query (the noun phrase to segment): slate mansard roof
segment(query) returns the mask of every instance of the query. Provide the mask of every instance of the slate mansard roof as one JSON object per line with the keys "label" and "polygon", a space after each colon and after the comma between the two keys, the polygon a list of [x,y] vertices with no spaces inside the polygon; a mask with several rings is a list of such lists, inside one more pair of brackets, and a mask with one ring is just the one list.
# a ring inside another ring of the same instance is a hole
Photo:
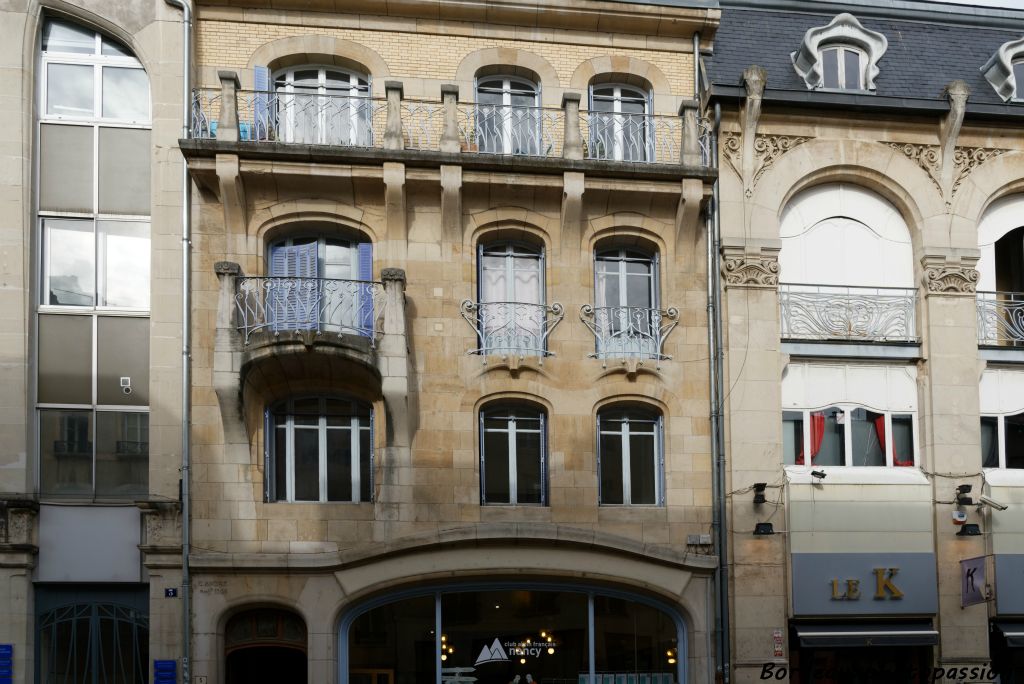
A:
{"label": "slate mansard roof", "polygon": [[[714,56],[705,58],[709,79],[716,95],[742,95],[742,71],[750,65],[760,65],[767,70],[766,100],[813,103],[845,103],[863,107],[882,106],[946,110],[943,89],[950,81],[961,79],[971,88],[967,112],[1024,117],[1024,103],[1004,103],[983,75],[981,68],[1003,43],[1024,37],[1024,13],[1020,13],[1016,27],[980,26],[969,23],[987,10],[970,8],[934,18],[887,18],[865,7],[851,6],[819,8],[811,1],[778,3],[779,9],[768,9],[771,0],[764,0],[763,6],[733,6],[723,1],[721,25],[715,38]],[[795,70],[789,54],[799,48],[807,29],[827,25],[841,10],[854,14],[866,29],[884,34],[888,41],[888,48],[878,63],[880,70],[874,94],[830,93],[810,91]]]}

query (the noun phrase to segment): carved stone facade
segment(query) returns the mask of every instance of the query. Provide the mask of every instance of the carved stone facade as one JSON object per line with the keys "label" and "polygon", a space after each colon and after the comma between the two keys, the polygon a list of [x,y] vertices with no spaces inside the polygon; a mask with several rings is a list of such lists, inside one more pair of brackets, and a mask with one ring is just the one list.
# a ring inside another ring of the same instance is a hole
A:
{"label": "carved stone facade", "polygon": [[743,287],[776,288],[779,283],[779,267],[777,250],[759,250],[751,253],[745,252],[741,249],[725,247],[723,251],[722,270],[725,287]]}
{"label": "carved stone facade", "polygon": [[979,271],[974,267],[976,259],[965,260],[959,263],[951,262],[943,257],[927,256],[922,259],[924,270],[923,281],[929,294],[944,294],[975,295],[980,275]]}

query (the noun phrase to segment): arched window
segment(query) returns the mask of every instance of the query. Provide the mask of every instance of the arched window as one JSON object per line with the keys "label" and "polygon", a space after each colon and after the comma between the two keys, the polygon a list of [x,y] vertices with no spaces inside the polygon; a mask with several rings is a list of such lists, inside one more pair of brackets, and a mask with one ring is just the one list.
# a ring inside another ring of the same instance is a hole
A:
{"label": "arched window", "polygon": [[597,250],[594,263],[595,275],[595,299],[593,329],[597,340],[597,358],[619,358],[626,357],[659,358],[661,349],[661,332],[662,317],[659,309],[658,260],[657,253],[634,248],[617,247]]}
{"label": "arched window", "polygon": [[821,87],[825,89],[864,90],[864,73],[867,63],[866,56],[862,49],[847,45],[832,45],[821,48],[821,60],[822,76]]}
{"label": "arched window", "polygon": [[478,79],[476,90],[476,140],[481,152],[501,154],[540,155],[541,127],[540,111],[538,107],[538,88],[536,84],[523,78],[510,76],[489,76]]}
{"label": "arched window", "polygon": [[244,684],[255,681],[287,681],[304,682],[307,676],[307,628],[301,617],[289,611],[269,608],[262,608],[242,612],[232,617],[227,623],[224,636],[226,663],[226,684]]}
{"label": "arched window", "polygon": [[267,501],[302,502],[368,502],[372,500],[374,463],[373,454],[373,414],[370,406],[361,402],[343,398],[327,397],[291,398],[274,406],[267,414],[266,463],[265,475]]}
{"label": "arched window", "polygon": [[276,117],[278,133],[282,141],[293,143],[363,146],[373,146],[373,104],[370,97],[370,80],[364,75],[331,67],[313,66],[299,66],[282,70],[275,75],[274,86],[276,93]]}
{"label": "arched window", "polygon": [[480,448],[481,504],[545,504],[547,484],[546,429],[546,411],[534,405],[520,402],[513,403],[500,402],[490,404],[480,411]]}
{"label": "arched window", "polygon": [[601,505],[660,505],[664,503],[663,488],[664,459],[663,452],[663,421],[660,413],[647,407],[635,405],[617,405],[602,409],[597,416],[599,441],[598,446],[599,498]]}
{"label": "arched window", "polygon": [[544,280],[544,250],[538,246],[516,242],[500,242],[478,245],[478,322],[483,353],[494,354],[543,355],[546,351],[546,314]]}
{"label": "arched window", "polygon": [[650,113],[649,93],[635,86],[611,83],[593,84],[590,89],[588,155],[593,159],[624,161],[653,161],[652,133],[647,115]]}

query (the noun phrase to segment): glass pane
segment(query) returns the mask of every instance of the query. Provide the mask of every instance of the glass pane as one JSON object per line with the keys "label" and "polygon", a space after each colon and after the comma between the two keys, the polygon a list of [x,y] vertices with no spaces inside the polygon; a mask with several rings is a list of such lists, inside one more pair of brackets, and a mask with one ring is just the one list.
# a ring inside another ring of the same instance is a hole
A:
{"label": "glass pane", "polygon": [[95,302],[94,229],[92,220],[43,219],[47,296],[45,304],[71,306],[92,306]]}
{"label": "glass pane", "polygon": [[100,242],[101,280],[100,305],[145,310],[149,308],[150,262],[150,227],[149,222],[97,221],[97,237]]}
{"label": "glass pane", "polygon": [[359,452],[358,456],[360,472],[360,501],[369,502],[373,500],[373,466],[372,433],[370,429],[360,429]]}
{"label": "glass pane", "polygon": [[1024,60],[1013,64],[1013,70],[1016,86],[1015,88],[1014,99],[1022,99],[1024,96]]}
{"label": "glass pane", "polygon": [[148,492],[149,415],[142,413],[98,412],[96,418],[96,496],[101,497],[134,499],[145,496]]}
{"label": "glass pane", "polygon": [[[97,320],[97,403],[104,405],[111,404],[122,405],[145,406],[149,404],[149,317],[99,316]],[[131,392],[126,394],[121,384],[122,378],[128,378]]]}
{"label": "glass pane", "polygon": [[352,433],[350,429],[327,429],[327,471],[328,501],[352,501],[352,452],[351,445]]}
{"label": "glass pane", "polygon": [[99,208],[102,213],[140,215],[148,216],[151,212],[151,198],[150,171],[151,163],[150,146],[151,134],[150,130],[117,128],[99,128]]}
{"label": "glass pane", "polygon": [[72,211],[92,213],[94,208],[94,144],[92,127],[54,124],[42,124],[40,128],[40,183],[39,194],[40,210]]}
{"label": "glass pane", "polygon": [[853,452],[851,466],[886,466],[885,444],[886,440],[885,415],[860,408],[850,411]]}
{"label": "glass pane", "polygon": [[845,415],[842,409],[836,408],[830,408],[820,412],[811,412],[811,461],[808,465],[819,466],[844,465],[845,451]]}
{"label": "glass pane", "polygon": [[803,430],[803,413],[798,411],[783,411],[783,457],[785,465],[803,465],[804,459]]}
{"label": "glass pane", "polygon": [[54,410],[44,409],[39,411],[40,433],[40,491],[43,496],[92,496],[93,427],[92,411]]}
{"label": "glass pane", "polygon": [[678,647],[676,626],[668,615],[652,607],[617,598],[594,596],[594,624],[595,666],[599,681],[617,684],[640,684],[658,681],[666,684],[674,682],[678,669]]}
{"label": "glass pane", "polygon": [[914,465],[914,419],[911,415],[897,413],[892,416],[892,465],[897,466],[909,467]]}
{"label": "glass pane", "polygon": [[94,67],[90,65],[50,64],[47,67],[47,85],[46,90],[47,114],[59,116],[80,117],[94,117]]}
{"label": "glass pane", "polygon": [[537,683],[544,684],[576,684],[580,673],[587,673],[587,599],[583,593],[557,591],[511,590],[450,593],[441,596],[443,668],[465,668],[479,684]]}
{"label": "glass pane", "polygon": [[518,503],[529,504],[538,504],[543,502],[542,473],[541,435],[537,432],[517,432],[516,439],[516,470]]}
{"label": "glass pane", "polygon": [[94,54],[96,49],[95,42],[95,31],[66,22],[48,20],[43,28],[42,41],[42,51],[47,52],[53,52],[87,54]]}
{"label": "glass pane", "polygon": [[982,466],[986,468],[994,468],[999,467],[998,446],[998,418],[993,416],[981,416],[981,438]]}
{"label": "glass pane", "polygon": [[113,56],[134,57],[134,55],[124,46],[110,38],[103,36],[101,39],[101,54],[108,56]]}
{"label": "glass pane", "polygon": [[861,59],[861,55],[857,52],[850,50],[844,50],[844,64],[845,88],[855,90],[861,89],[861,68],[860,63]]}
{"label": "glass pane", "polygon": [[838,49],[829,49],[822,52],[822,63],[823,79],[822,84],[824,88],[840,88],[839,75]]}
{"label": "glass pane", "polygon": [[297,427],[294,431],[294,445],[295,501],[319,501],[320,497],[319,492],[319,430]]}
{"label": "glass pane", "polygon": [[381,675],[388,684],[418,684],[435,681],[436,644],[435,623],[435,598],[431,595],[401,601],[376,608],[355,619],[348,632],[349,662],[349,684],[377,684]]}
{"label": "glass pane", "polygon": [[620,280],[617,267],[614,271],[602,273],[599,270],[597,281],[597,290],[596,297],[598,307],[616,307],[620,306]]}
{"label": "glass pane", "polygon": [[275,416],[274,445],[274,489],[272,500],[277,501],[287,500],[287,430],[284,424],[286,419],[284,416]]}
{"label": "glass pane", "polygon": [[39,315],[38,401],[45,403],[76,404],[92,404],[92,317],[86,316],[56,315]]}
{"label": "glass pane", "polygon": [[1024,414],[1004,417],[1005,457],[1005,467],[1016,469],[1024,468]]}
{"label": "glass pane", "polygon": [[[653,308],[651,293],[652,280],[649,275],[643,274],[631,274],[626,277],[627,299],[627,305],[632,307]],[[628,264],[626,265],[634,268],[637,264]]]}
{"label": "glass pane", "polygon": [[656,504],[657,469],[656,462],[655,435],[640,435],[630,434],[630,476],[631,504]]}
{"label": "glass pane", "polygon": [[[600,435],[600,504],[622,504],[624,491],[623,480],[622,436],[618,433]],[[602,431],[610,429],[612,425],[605,425],[602,420]]]}
{"label": "glass pane", "polygon": [[484,490],[486,503],[511,503],[510,498],[508,438],[507,432],[484,432]]}
{"label": "glass pane", "polygon": [[149,84],[146,72],[142,69],[111,67],[104,67],[102,75],[102,117],[142,123],[149,120]]}
{"label": "glass pane", "polygon": [[481,302],[497,302],[508,301],[506,259],[505,257],[484,256],[481,260],[480,293]]}

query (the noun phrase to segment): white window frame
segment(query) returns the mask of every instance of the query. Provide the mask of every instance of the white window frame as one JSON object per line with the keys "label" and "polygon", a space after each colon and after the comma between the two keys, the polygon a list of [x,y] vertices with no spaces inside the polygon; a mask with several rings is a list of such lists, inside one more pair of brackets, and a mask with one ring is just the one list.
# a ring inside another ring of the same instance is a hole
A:
{"label": "white window frame", "polygon": [[[598,267],[598,263],[618,263],[618,273],[616,277],[619,285],[619,302],[616,306],[625,307],[637,306],[628,300],[628,280],[627,263],[645,263],[650,267],[649,282],[650,308],[655,309],[660,308],[659,294],[660,287],[659,276],[659,258],[657,252],[651,254],[643,250],[622,247],[596,250],[594,254],[594,272],[595,306],[604,306],[604,303],[598,300],[596,295],[599,289],[600,273]],[[642,253],[643,257],[635,256]],[[615,255],[610,254],[615,251]]]}
{"label": "white window frame", "polygon": [[[476,122],[478,143],[483,137],[480,131],[480,122],[486,115],[485,107],[492,107],[496,110],[490,116],[501,116],[501,150],[485,150],[489,153],[539,155],[541,151],[542,121],[538,107],[540,100],[540,85],[525,78],[506,75],[495,75],[477,78],[474,89],[477,105]],[[512,93],[524,95],[531,90],[534,102],[526,107],[512,104]],[[486,104],[480,102],[482,92],[501,93],[502,99],[500,105]],[[500,90],[482,85],[500,80],[502,84]],[[514,110],[529,109],[522,117]]]}
{"label": "white window frame", "polygon": [[[856,92],[865,90],[865,72],[869,59],[868,55],[862,48],[843,43],[832,43],[821,47],[820,59],[822,63],[822,78],[818,89],[830,91],[847,91]],[[825,86],[824,55],[830,51],[837,51],[837,78],[839,86],[834,88]],[[852,52],[858,55],[858,67],[857,88],[846,87],[846,67],[845,52]]]}
{"label": "white window frame", "polygon": [[[642,117],[643,128],[639,135],[642,142],[642,158],[627,160],[643,162],[654,160],[653,141],[653,126],[649,118],[652,110],[651,93],[639,87],[620,83],[600,83],[589,86],[589,109],[591,113],[590,129],[589,133],[591,146],[593,146],[595,137],[603,137],[595,132],[600,126],[600,115],[611,115],[612,137],[611,155],[598,156],[599,159],[623,161],[625,157],[627,133],[622,122],[629,117]],[[622,113],[623,92],[628,91],[627,97],[643,101],[644,107],[642,114]],[[612,102],[612,111],[595,110],[595,101]],[[613,88],[613,97],[595,95],[595,89],[606,89]]]}
{"label": "white window frame", "polygon": [[[835,409],[842,409],[844,430],[843,434],[844,446],[843,463],[839,465],[820,465],[810,462],[810,458],[805,457],[805,461],[802,465],[785,463],[785,467],[804,467],[817,469],[840,468],[894,468],[900,470],[908,470],[920,468],[919,424],[917,412],[909,410],[882,410],[867,405],[848,402],[834,402],[823,406],[814,408],[784,408],[783,413],[799,412],[803,414],[802,423],[803,427],[802,444],[807,445],[811,444],[811,431],[810,414]],[[885,416],[886,443],[885,454],[886,461],[884,466],[851,466],[853,458],[852,419],[851,412],[856,409],[861,409]],[[892,424],[893,415],[903,416],[907,415],[911,416],[913,441],[913,466],[894,466],[894,444]]]}
{"label": "white window frame", "polygon": [[[296,96],[312,97],[314,93],[302,91],[295,93],[295,72],[317,70],[318,74],[317,96],[318,102],[316,140],[311,142],[319,144],[337,144],[359,146],[367,136],[371,136],[372,124],[371,94],[373,86],[369,75],[334,66],[316,65],[299,65],[280,70],[272,75],[271,83],[279,101],[288,104]],[[329,113],[327,105],[327,97],[349,98],[349,125],[347,139],[334,140],[328,135]],[[289,106],[283,121],[278,119],[277,126],[285,142],[294,142],[296,135],[295,106]],[[348,77],[349,88],[327,88],[327,73]],[[283,79],[284,83],[278,86],[278,81]]]}
{"label": "white window frame", "polygon": [[[530,506],[547,506],[547,466],[546,411],[538,407],[528,404],[521,405],[501,403],[485,406],[479,413],[480,491],[481,505]],[[518,495],[518,457],[516,436],[521,433],[539,434],[540,450],[540,503],[520,502]],[[485,446],[485,433],[503,433],[507,435],[507,449],[509,492],[509,502],[489,502],[486,497],[486,478],[487,456]],[[516,408],[536,413],[536,418],[517,417],[514,413]],[[487,420],[504,420],[505,428],[486,428]],[[536,428],[519,426],[519,421],[524,419],[537,424]]]}
{"label": "white window frame", "polygon": [[[265,423],[265,499],[267,503],[318,503],[355,504],[372,502],[374,489],[373,482],[375,464],[374,425],[374,413],[372,405],[352,399],[324,396],[311,397],[292,397],[267,409]],[[303,426],[298,429],[316,430],[318,437],[318,497],[317,501],[295,500],[295,401],[315,398],[319,403],[319,419],[316,426]],[[350,493],[350,500],[334,500],[328,498],[327,462],[327,430],[348,430],[350,434],[350,451],[352,455]],[[277,490],[276,475],[276,463],[281,456],[275,452],[276,434],[277,429],[284,429],[286,434],[286,465],[285,469],[286,479],[284,496]],[[350,403],[352,415],[348,426],[328,426],[326,404],[328,400]],[[362,479],[361,470],[363,457],[369,459],[370,497],[366,502],[361,499]],[[362,454],[360,445],[363,432],[369,432],[369,454]],[[284,426],[277,424],[275,414],[279,412],[284,406],[285,422]],[[363,406],[369,413],[369,417],[365,419],[358,415],[356,406]]]}
{"label": "white window frame", "polygon": [[[597,414],[597,465],[600,506],[622,506],[659,507],[665,505],[664,492],[665,464],[664,459],[664,418],[661,412],[647,407],[635,408],[617,406],[603,407]],[[653,435],[653,455],[655,473],[654,484],[655,488],[653,504],[632,504],[631,477],[631,450],[630,439],[631,434]],[[601,450],[602,438],[606,435],[619,435],[622,461],[622,503],[607,503],[602,488],[602,459]],[[631,419],[637,423],[651,426],[650,431],[630,430],[631,420],[628,414],[633,410],[649,415],[649,419]],[[606,428],[608,416],[625,412],[625,420],[615,420],[618,429],[612,430]]]}
{"label": "white window frame", "polygon": [[997,443],[998,465],[994,468],[990,466],[984,466],[984,454],[982,454],[982,466],[987,470],[995,469],[1024,472],[1024,467],[1020,468],[1008,468],[1006,464],[1005,422],[1006,418],[1020,415],[1024,415],[1024,411],[1011,412],[1013,413],[993,414],[985,413],[981,414],[980,418],[992,418],[997,420]]}

